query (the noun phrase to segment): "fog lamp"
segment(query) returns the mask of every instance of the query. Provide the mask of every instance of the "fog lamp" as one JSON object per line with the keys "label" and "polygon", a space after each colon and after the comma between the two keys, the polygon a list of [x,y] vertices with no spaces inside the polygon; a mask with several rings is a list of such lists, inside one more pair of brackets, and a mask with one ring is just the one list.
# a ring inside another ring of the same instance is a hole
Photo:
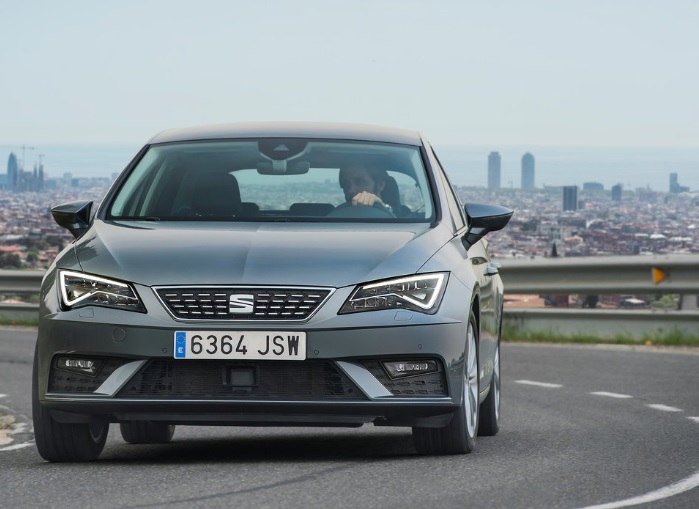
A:
{"label": "fog lamp", "polygon": [[57,368],[81,373],[93,376],[96,375],[102,362],[94,359],[64,357],[60,357],[57,361]]}
{"label": "fog lamp", "polygon": [[404,361],[396,361],[384,362],[382,363],[391,378],[398,378],[407,376],[431,373],[440,371],[437,361],[433,360],[406,360]]}

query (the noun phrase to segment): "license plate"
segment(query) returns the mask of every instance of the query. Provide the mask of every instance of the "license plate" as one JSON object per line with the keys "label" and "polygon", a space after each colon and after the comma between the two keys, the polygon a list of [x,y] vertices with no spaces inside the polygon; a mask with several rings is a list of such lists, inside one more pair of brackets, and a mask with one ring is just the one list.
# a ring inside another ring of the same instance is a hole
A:
{"label": "license plate", "polygon": [[216,359],[285,360],[306,360],[306,332],[288,331],[174,331],[174,359]]}

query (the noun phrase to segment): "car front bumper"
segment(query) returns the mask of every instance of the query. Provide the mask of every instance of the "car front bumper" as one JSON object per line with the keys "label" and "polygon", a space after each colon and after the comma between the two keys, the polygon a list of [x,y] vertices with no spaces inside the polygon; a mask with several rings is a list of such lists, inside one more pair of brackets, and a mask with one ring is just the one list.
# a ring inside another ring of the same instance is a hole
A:
{"label": "car front bumper", "polygon": [[[210,329],[214,326],[172,323],[145,315],[101,308],[91,308],[46,315],[41,320],[36,359],[38,401],[60,422],[152,420],[180,424],[252,425],[355,426],[371,422],[377,425],[419,426],[444,426],[458,408],[462,398],[465,326],[461,321],[434,316],[403,313],[398,321],[396,311],[371,312],[371,321],[363,327],[352,327],[352,317],[337,317],[344,327],[324,321],[291,326],[306,332],[307,350],[306,360],[296,361],[186,360],[173,359],[174,331],[184,327]],[[429,375],[392,380],[381,366],[386,360],[437,360],[440,372]],[[103,366],[96,377],[67,371],[57,367],[57,358],[66,357],[95,359]],[[239,369],[256,371],[256,380],[248,388],[228,381],[226,372]],[[216,324],[217,330],[242,330],[240,325]],[[125,315],[142,323],[123,324]]]}

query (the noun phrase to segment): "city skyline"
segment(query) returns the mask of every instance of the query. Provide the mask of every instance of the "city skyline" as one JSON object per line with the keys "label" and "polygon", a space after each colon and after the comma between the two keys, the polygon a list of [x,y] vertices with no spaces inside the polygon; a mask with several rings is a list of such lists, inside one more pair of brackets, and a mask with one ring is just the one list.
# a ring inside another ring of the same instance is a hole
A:
{"label": "city skyline", "polygon": [[[505,158],[500,152],[490,151],[500,157],[500,188],[522,188],[522,164],[529,156],[542,164],[536,164],[536,184],[532,189],[570,185],[583,186],[596,183],[606,190],[610,190],[618,183],[628,190],[650,189],[659,192],[699,192],[699,162],[695,163],[693,156],[680,161],[680,165],[670,156],[666,162],[631,151],[620,157],[619,153],[597,154],[581,160],[582,151],[577,151],[564,157],[561,152],[538,159],[529,150],[520,157],[523,149],[510,149],[505,152]],[[141,147],[112,145],[84,146],[37,146],[37,159],[26,162],[40,178],[48,182],[76,178],[115,178]],[[462,148],[448,147],[436,147],[441,161],[455,184],[472,187],[488,187],[488,172],[487,168],[489,154],[473,147]],[[3,152],[0,148],[0,156],[7,155],[7,175],[0,169],[0,187],[8,188],[9,174],[22,168],[20,155],[13,152]],[[519,165],[520,186],[514,186],[514,163]],[[677,166],[685,168],[684,172],[666,171]],[[651,163],[662,170],[643,168]],[[551,182],[551,171],[559,181]],[[25,180],[32,180],[28,170]],[[50,163],[58,161],[58,169]],[[48,159],[49,167],[43,166]],[[482,181],[478,182],[482,172]]]}

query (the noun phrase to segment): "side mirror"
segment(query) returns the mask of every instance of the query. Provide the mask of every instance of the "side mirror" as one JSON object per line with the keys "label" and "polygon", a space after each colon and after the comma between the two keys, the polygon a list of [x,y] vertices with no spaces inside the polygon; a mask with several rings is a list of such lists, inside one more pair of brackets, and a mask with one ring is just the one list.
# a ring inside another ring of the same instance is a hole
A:
{"label": "side mirror", "polygon": [[77,201],[59,205],[51,209],[51,213],[56,223],[60,226],[69,230],[76,239],[82,236],[89,227],[91,221],[92,201]]}
{"label": "side mirror", "polygon": [[491,232],[501,230],[506,226],[513,215],[514,211],[503,206],[488,204],[471,203],[464,206],[469,222],[469,227],[463,239],[464,244],[469,247],[476,243],[487,234]]}

